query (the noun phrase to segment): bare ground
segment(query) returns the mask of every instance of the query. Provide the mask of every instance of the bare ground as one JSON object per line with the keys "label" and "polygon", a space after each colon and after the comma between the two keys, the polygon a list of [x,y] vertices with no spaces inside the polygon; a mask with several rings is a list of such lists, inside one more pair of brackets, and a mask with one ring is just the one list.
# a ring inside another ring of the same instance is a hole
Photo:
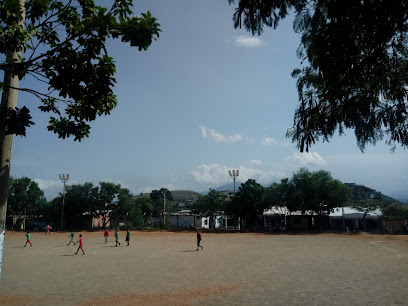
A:
{"label": "bare ground", "polygon": [[127,247],[124,239],[125,233],[121,231],[121,247],[115,247],[112,231],[109,244],[104,244],[103,232],[83,232],[85,255],[74,255],[77,246],[67,246],[69,233],[53,233],[49,236],[42,233],[32,233],[33,247],[23,247],[25,240],[24,233],[6,232],[0,288],[0,305],[199,305],[236,305],[240,304],[265,305],[408,305],[408,236],[374,235],[365,233],[353,235],[341,234],[320,234],[278,235],[246,233],[203,233],[203,251],[196,251],[195,233],[141,232],[132,232],[131,245]]}

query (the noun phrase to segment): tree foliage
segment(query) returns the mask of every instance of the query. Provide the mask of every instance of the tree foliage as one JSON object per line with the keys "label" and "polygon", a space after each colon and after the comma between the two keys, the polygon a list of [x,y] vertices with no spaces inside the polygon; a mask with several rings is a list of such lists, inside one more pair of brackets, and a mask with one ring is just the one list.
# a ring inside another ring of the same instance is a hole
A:
{"label": "tree foliage", "polygon": [[[65,214],[70,218],[76,218],[81,216],[84,214],[96,217],[101,217],[103,222],[102,227],[105,227],[110,216],[118,215],[123,216],[128,214],[131,208],[130,202],[132,197],[132,195],[129,190],[120,186],[121,185],[108,182],[100,182],[98,187],[89,182],[87,182],[81,185],[69,185],[66,187],[65,202]],[[61,196],[54,201],[61,206],[62,200]]]}
{"label": "tree foliage", "polygon": [[368,213],[387,206],[394,203],[398,202],[394,199],[384,195],[380,192],[366,186],[352,183],[345,184],[352,189],[350,204],[352,207],[360,211]]}
{"label": "tree foliage", "polygon": [[252,179],[248,179],[245,183],[242,183],[234,197],[230,208],[234,217],[239,217],[249,221],[253,222],[258,220],[258,216],[263,214],[264,209],[266,208],[265,203],[263,199],[265,188]]}
{"label": "tree foliage", "polygon": [[166,212],[170,211],[174,208],[172,204],[171,205],[171,201],[173,201],[173,196],[171,192],[167,189],[166,188],[162,188],[159,190],[153,190],[150,194],[150,198],[153,202],[154,203],[153,208],[153,216],[157,217],[161,215],[164,209],[164,199],[166,199]]}
{"label": "tree foliage", "polygon": [[304,212],[308,211],[310,213],[318,215],[327,215],[334,210],[334,208],[339,207],[345,204],[349,198],[351,190],[338,180],[332,178],[330,172],[322,170],[314,172],[310,172],[307,168],[301,168],[298,172],[294,174],[290,182],[291,186],[290,200],[288,204],[289,210],[294,211],[298,210]]}
{"label": "tree foliage", "polygon": [[280,183],[272,183],[269,187],[265,188],[263,199],[266,209],[276,208],[282,211],[282,212],[286,212],[286,208],[291,192],[290,188],[293,187],[289,183],[289,178],[284,178],[286,179],[282,179]]}
{"label": "tree foliage", "polygon": [[302,168],[296,173],[294,173],[291,179],[283,179],[280,184],[274,183],[266,189],[264,199],[268,208],[275,207],[286,207],[290,211],[299,211],[303,213],[307,213],[317,215],[327,215],[337,207],[340,207],[348,203],[351,193],[351,189],[338,180],[334,179],[329,172],[322,170],[314,172],[310,172],[307,168]]}
{"label": "tree foliage", "polygon": [[152,216],[153,212],[153,202],[150,198],[142,197],[140,198],[134,199],[132,200],[132,204],[129,216],[131,222],[134,227],[138,227],[145,226],[149,225],[149,221]]}
{"label": "tree foliage", "polygon": [[10,178],[8,198],[9,208],[8,215],[22,215],[30,217],[38,216],[46,202],[43,191],[41,190],[36,182],[27,177],[17,178],[18,179]]}
{"label": "tree foliage", "polygon": [[381,208],[382,213],[385,218],[401,218],[408,219],[408,205],[399,203],[394,203],[387,206]]}
{"label": "tree foliage", "polygon": [[[38,82],[39,86],[32,88],[15,88],[32,94],[39,99],[39,110],[52,114],[49,121],[48,129],[63,138],[73,135],[76,141],[88,136],[90,129],[89,122],[95,120],[97,116],[108,115],[117,103],[116,97],[113,93],[115,67],[113,59],[108,55],[106,46],[108,38],[118,38],[141,50],[146,50],[159,35],[159,25],[149,11],[138,16],[132,16],[132,0],[115,0],[110,8],[99,6],[92,0],[28,0],[24,2],[25,7],[20,7],[20,0],[2,0],[0,4],[0,53],[5,55],[0,63],[0,70],[16,75],[21,79],[29,79]],[[25,106],[16,109],[2,107],[0,115],[0,125],[6,128],[6,134],[25,135],[26,128],[33,124],[29,109]],[[11,53],[23,50],[23,55],[18,61],[10,57]],[[0,90],[8,90],[6,83],[0,82]],[[40,90],[42,84],[46,84],[44,91]]]}
{"label": "tree foliage", "polygon": [[277,27],[279,21],[287,16],[291,10],[295,12],[294,31],[301,34],[301,42],[297,52],[304,68],[295,69],[291,75],[297,79],[299,103],[294,116],[294,126],[286,133],[297,145],[300,151],[308,150],[320,138],[327,141],[338,131],[341,136],[348,129],[354,129],[358,147],[363,151],[367,145],[384,139],[393,150],[397,144],[408,148],[408,32],[408,3],[404,0],[350,1],[336,0],[317,1],[309,0],[229,0],[231,4],[238,3],[233,19],[235,27],[245,26],[248,31],[260,35],[265,27]]}
{"label": "tree foliage", "polygon": [[219,191],[213,190],[215,189],[210,189],[208,195],[200,196],[197,201],[193,203],[190,207],[194,214],[199,214],[205,217],[210,217],[210,228],[215,228],[215,219],[216,215],[222,214],[224,212],[226,205],[226,195]]}

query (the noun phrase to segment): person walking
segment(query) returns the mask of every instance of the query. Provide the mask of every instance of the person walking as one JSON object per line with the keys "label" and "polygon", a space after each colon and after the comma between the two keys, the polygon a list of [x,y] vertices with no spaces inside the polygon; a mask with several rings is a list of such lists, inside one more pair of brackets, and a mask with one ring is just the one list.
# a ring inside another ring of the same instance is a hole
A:
{"label": "person walking", "polygon": [[105,244],[109,243],[108,242],[109,233],[107,227],[104,232]]}
{"label": "person walking", "polygon": [[81,249],[83,253],[82,255],[85,255],[85,253],[83,249],[83,241],[82,234],[80,234],[79,237],[79,239],[77,243],[79,243],[79,245],[76,253],[74,254],[77,254],[80,249]]}
{"label": "person walking", "polygon": [[127,243],[127,246],[129,246],[130,240],[130,230],[128,229],[127,228],[126,239],[125,239]]}
{"label": "person walking", "polygon": [[23,246],[26,247],[27,243],[29,243],[31,248],[32,246],[32,244],[30,240],[31,236],[31,235],[27,230],[26,236],[27,240],[25,245]]}
{"label": "person walking", "polygon": [[115,233],[116,241],[116,245],[114,246],[118,246],[118,243],[120,247],[119,236],[119,229],[117,228]]}
{"label": "person walking", "polygon": [[68,244],[66,245],[70,245],[72,241],[73,245],[75,245],[76,244],[74,240],[74,236],[75,236],[74,232],[72,231],[70,235],[71,236],[67,236],[71,238]]}
{"label": "person walking", "polygon": [[197,247],[196,251],[198,251],[201,246],[202,251],[203,249],[203,245],[202,247],[200,243],[202,239],[202,238],[201,234],[197,228],[195,228],[197,236]]}
{"label": "person walking", "polygon": [[46,228],[47,231],[46,231],[45,235],[49,234],[50,236],[50,232],[52,228],[50,225],[47,225]]}

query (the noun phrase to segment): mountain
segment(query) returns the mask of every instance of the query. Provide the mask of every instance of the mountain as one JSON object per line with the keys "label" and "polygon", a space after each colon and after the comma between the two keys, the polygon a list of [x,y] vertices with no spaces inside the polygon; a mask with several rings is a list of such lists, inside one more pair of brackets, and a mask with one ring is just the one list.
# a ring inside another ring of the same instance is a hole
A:
{"label": "mountain", "polygon": [[[218,187],[212,188],[210,189],[213,189],[217,191],[228,191],[226,190],[233,192],[234,188],[234,186],[233,182],[231,182]],[[238,190],[242,183],[238,181],[236,181],[235,184],[235,191],[239,191]],[[201,192],[201,195],[205,195],[208,194],[209,190],[203,192]]]}
{"label": "mountain", "polygon": [[186,190],[174,190],[176,191],[171,191],[174,201],[179,202],[186,202],[190,200],[192,201],[196,201],[201,194],[197,192]]}
{"label": "mountain", "polygon": [[394,198],[385,195],[380,192],[366,186],[353,183],[344,183],[344,184],[352,189],[351,201],[357,203],[363,201],[371,200],[375,200],[380,201],[385,204],[389,204],[394,203],[399,201]]}
{"label": "mountain", "polygon": [[[169,191],[172,193],[173,199],[173,200],[177,202],[181,202],[196,201],[201,194],[197,192],[188,190],[176,190],[174,191]],[[135,199],[139,198],[143,198],[147,197],[148,198],[150,197],[150,193],[143,193],[145,194],[140,194],[136,196],[132,197]]]}

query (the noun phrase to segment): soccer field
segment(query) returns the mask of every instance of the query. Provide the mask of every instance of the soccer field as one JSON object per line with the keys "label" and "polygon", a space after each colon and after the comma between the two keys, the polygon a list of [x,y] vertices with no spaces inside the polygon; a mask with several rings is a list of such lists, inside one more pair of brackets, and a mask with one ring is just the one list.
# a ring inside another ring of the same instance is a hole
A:
{"label": "soccer field", "polygon": [[[224,305],[408,305],[408,236],[373,235],[365,233],[353,235],[339,234],[301,234],[203,233],[203,251],[196,251],[196,233],[148,232],[132,232],[130,246],[125,245],[125,232],[120,232],[121,247],[115,247],[112,230],[109,243],[104,243],[103,232],[83,232],[85,255],[74,255],[78,246],[67,246],[69,233],[53,233],[49,236],[42,233],[32,233],[31,240],[33,247],[25,247],[25,233],[6,232],[0,288],[0,305],[6,305]],[[80,233],[75,233],[76,241]]]}

